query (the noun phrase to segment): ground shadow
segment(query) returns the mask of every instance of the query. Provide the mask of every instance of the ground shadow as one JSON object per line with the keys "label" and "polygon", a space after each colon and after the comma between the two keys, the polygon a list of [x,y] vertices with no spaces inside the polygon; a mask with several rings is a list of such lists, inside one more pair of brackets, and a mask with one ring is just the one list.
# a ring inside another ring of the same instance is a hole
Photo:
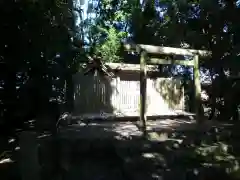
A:
{"label": "ground shadow", "polygon": [[[209,180],[213,178],[224,179],[237,179],[238,167],[237,167],[239,152],[236,143],[238,135],[233,133],[230,139],[229,132],[233,132],[233,125],[209,123],[201,126],[197,126],[189,128],[181,128],[184,124],[171,126],[172,128],[153,128],[148,130],[149,135],[153,132],[159,135],[163,136],[163,134],[168,137],[161,140],[157,138],[143,138],[137,126],[131,122],[119,123],[91,123],[87,125],[79,122],[80,124],[62,128],[59,132],[58,158],[61,169],[61,176],[65,179],[150,179],[156,179],[173,180],[177,178],[182,180],[189,179],[194,179],[198,180],[202,179]],[[41,153],[45,148],[45,153],[40,156],[42,159],[42,168],[45,164],[50,165],[53,160],[51,154],[58,154],[50,148],[49,144],[42,147]],[[50,177],[49,173],[51,168],[46,166],[43,172],[44,178]]]}
{"label": "ground shadow", "polygon": [[[57,176],[63,179],[130,179],[132,180],[137,179],[152,180],[156,179],[173,180],[177,179],[206,180],[215,178],[222,179],[239,179],[239,169],[238,164],[240,148],[238,141],[240,136],[239,131],[239,124],[216,123],[211,121],[201,125],[192,123],[188,120],[180,119],[176,119],[169,120],[161,120],[149,121],[148,126],[148,137],[143,137],[142,132],[138,129],[137,124],[129,121],[121,122],[117,121],[109,122],[95,121],[87,124],[82,121],[66,126],[60,127],[56,137],[46,133],[38,135],[39,153],[39,161],[41,168],[41,174],[43,180],[51,179]],[[5,158],[5,162],[1,161],[1,179],[19,179],[20,175],[18,168],[19,159],[13,157],[9,157],[16,163],[7,163]],[[19,153],[15,151],[16,156]]]}

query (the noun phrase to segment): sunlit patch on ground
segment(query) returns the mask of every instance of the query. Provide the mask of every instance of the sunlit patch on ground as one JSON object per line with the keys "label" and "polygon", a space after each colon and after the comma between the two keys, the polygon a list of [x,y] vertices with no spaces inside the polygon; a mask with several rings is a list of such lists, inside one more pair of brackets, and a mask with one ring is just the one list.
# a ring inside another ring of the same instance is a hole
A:
{"label": "sunlit patch on ground", "polygon": [[[53,139],[49,133],[39,134],[38,139],[40,146],[39,158],[44,177],[50,177],[50,173],[55,166],[53,157],[56,156],[59,161],[61,169],[60,173],[63,178],[67,180],[88,179],[103,179],[110,180],[114,179],[119,180],[129,179],[134,180],[153,180],[158,179],[171,180],[180,179],[184,180],[187,178],[192,180],[201,178],[210,172],[224,178],[224,175],[217,171],[225,173],[237,173],[239,169],[238,162],[238,158],[232,154],[232,145],[226,144],[225,140],[229,139],[229,134],[225,132],[228,128],[232,128],[231,124],[208,122],[198,125],[195,120],[176,118],[168,118],[159,120],[149,120],[147,123],[147,137],[143,138],[143,134],[139,127],[139,123],[135,121],[104,121],[92,121],[60,126],[58,130],[57,138],[59,143],[57,148],[53,148]],[[6,157],[2,158],[2,163],[10,163],[11,157]]]}
{"label": "sunlit patch on ground", "polygon": [[11,163],[15,162],[10,158],[4,158],[0,160],[0,164]]}
{"label": "sunlit patch on ground", "polygon": [[[219,133],[224,134],[223,129],[232,127],[232,125],[223,123],[207,122],[200,125],[193,120],[181,119],[174,119],[169,119],[148,121],[147,126],[148,138],[142,139],[142,133],[137,123],[128,121],[120,122],[96,122],[80,123],[59,128],[59,137],[63,140],[61,146],[64,149],[61,156],[66,165],[66,174],[73,179],[92,179],[96,178],[109,179],[126,179],[147,180],[162,179],[169,180],[189,178],[192,179],[198,179],[212,171],[217,176],[225,177],[224,172],[237,172],[237,162],[236,157],[231,156],[229,152],[231,148],[223,143],[215,143],[215,140]],[[209,168],[218,169],[221,167],[223,170],[218,171],[223,172],[222,176],[217,170],[208,170]]]}

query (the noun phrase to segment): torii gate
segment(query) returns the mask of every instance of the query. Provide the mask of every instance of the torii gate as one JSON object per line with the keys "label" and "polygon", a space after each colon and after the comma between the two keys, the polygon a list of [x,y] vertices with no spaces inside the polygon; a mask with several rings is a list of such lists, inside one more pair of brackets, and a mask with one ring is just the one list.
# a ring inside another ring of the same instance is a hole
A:
{"label": "torii gate", "polygon": [[[144,134],[146,134],[146,123],[147,119],[146,112],[146,87],[147,71],[146,66],[148,63],[151,64],[171,64],[178,65],[191,66],[193,67],[194,75],[195,98],[195,108],[196,118],[197,122],[200,122],[200,117],[201,95],[201,85],[200,78],[199,61],[199,57],[207,57],[211,56],[212,53],[209,51],[199,50],[187,49],[167,47],[155,46],[151,45],[135,44],[124,44],[124,46],[125,50],[130,51],[134,51],[140,54],[140,119],[141,125],[143,129]],[[193,60],[185,61],[187,60],[169,60],[158,58],[150,58],[149,59],[148,54],[169,55],[178,55],[189,56],[193,57]]]}

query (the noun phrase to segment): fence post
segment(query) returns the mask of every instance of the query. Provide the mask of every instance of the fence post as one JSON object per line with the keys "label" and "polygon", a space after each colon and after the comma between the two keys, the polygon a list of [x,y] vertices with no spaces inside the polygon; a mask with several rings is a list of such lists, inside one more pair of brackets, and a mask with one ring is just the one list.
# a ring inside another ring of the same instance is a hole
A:
{"label": "fence post", "polygon": [[194,87],[195,95],[195,108],[196,118],[197,122],[200,122],[201,120],[201,91],[200,73],[199,66],[199,57],[200,56],[196,55],[194,57],[194,68],[193,66],[194,74],[194,83],[195,89]]}
{"label": "fence post", "polygon": [[35,132],[24,131],[26,132],[21,132],[20,137],[20,168],[21,172],[22,180],[40,180],[40,166],[38,160],[38,151],[37,136]]}
{"label": "fence post", "polygon": [[140,55],[140,118],[141,126],[143,129],[144,136],[146,136],[147,135],[146,130],[146,123],[147,119],[146,112],[146,101],[147,81],[147,77],[146,60],[146,52],[144,51],[142,51]]}

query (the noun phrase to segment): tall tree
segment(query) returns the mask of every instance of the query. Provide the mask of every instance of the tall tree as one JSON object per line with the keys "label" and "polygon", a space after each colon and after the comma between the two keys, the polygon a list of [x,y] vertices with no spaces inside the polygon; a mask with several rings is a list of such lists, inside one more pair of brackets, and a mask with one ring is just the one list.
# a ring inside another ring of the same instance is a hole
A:
{"label": "tall tree", "polygon": [[9,1],[1,1],[0,9],[1,26],[0,24],[1,34],[0,50],[1,62],[1,76],[1,113],[5,123],[11,125],[18,122],[19,116],[22,117],[29,115],[33,116],[45,110],[49,101],[53,98],[56,99],[63,99],[63,90],[66,77],[69,68],[73,68],[71,44],[71,35],[68,33],[71,28],[71,20],[72,16],[68,4],[64,1],[59,0],[53,1],[37,1],[33,0]]}

